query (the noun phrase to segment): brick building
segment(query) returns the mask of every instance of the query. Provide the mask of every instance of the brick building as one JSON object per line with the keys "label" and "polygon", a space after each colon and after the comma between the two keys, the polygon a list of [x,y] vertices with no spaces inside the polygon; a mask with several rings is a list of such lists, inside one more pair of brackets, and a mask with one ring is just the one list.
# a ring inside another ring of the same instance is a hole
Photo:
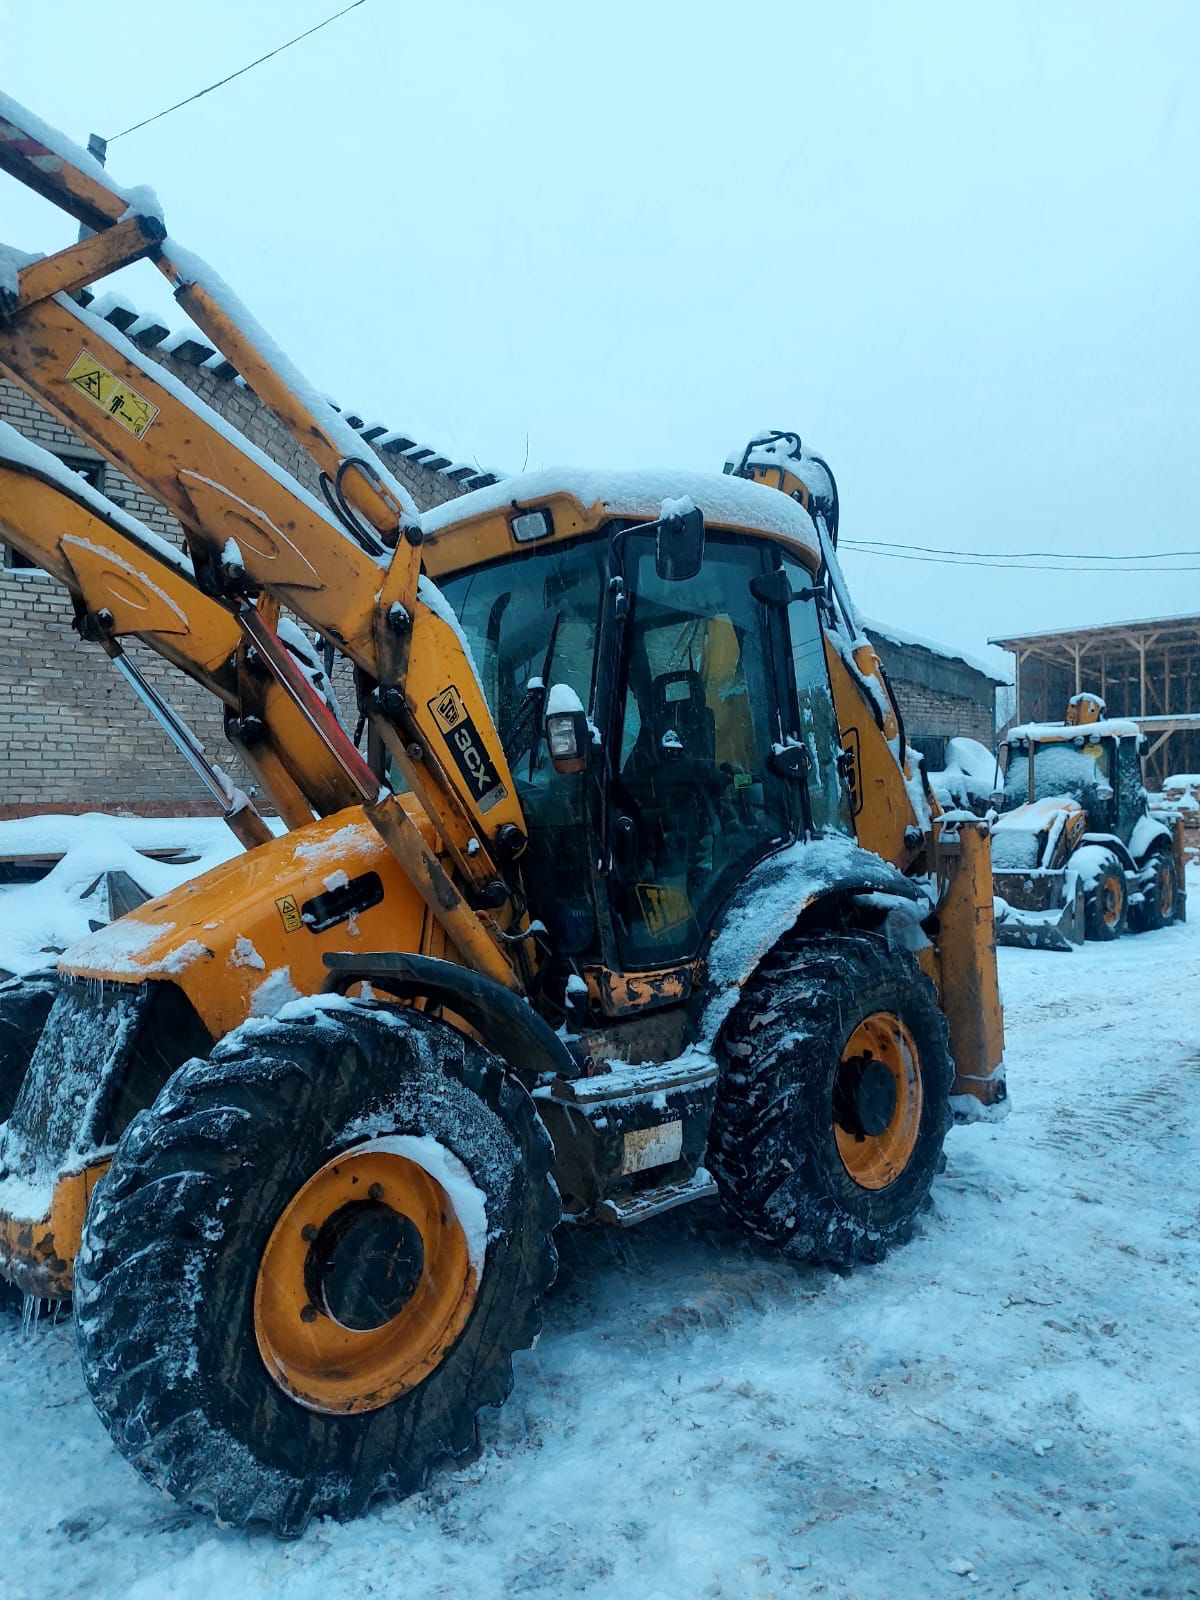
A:
{"label": "brick building", "polygon": [[[50,811],[121,810],[166,814],[210,810],[194,776],[94,645],[82,644],[72,628],[72,607],[65,590],[6,546],[0,549],[0,817]],[[943,764],[946,738],[962,733],[992,743],[995,675],[936,646],[881,625],[868,627],[900,701],[909,739],[933,768]],[[308,458],[224,359],[192,329],[172,335],[161,322],[140,314],[121,297],[111,295],[91,307],[313,491],[317,475]],[[156,531],[181,543],[179,526],[161,507],[15,386],[0,379],[0,418],[74,467],[106,495]],[[422,510],[496,480],[496,475],[446,457],[409,435],[345,412],[346,419],[407,487]],[[224,739],[220,709],[208,695],[149,651],[129,640],[129,655],[196,731],[209,753],[243,783],[249,782]],[[339,690],[349,689],[349,674],[336,674]]]}
{"label": "brick building", "polygon": [[997,689],[1011,680],[985,664],[887,624],[867,620],[864,624],[899,701],[908,740],[923,755],[927,771],[945,768],[947,740],[960,736],[970,737],[991,749],[995,741]]}
{"label": "brick building", "polygon": [[[81,642],[72,628],[72,606],[65,590],[8,546],[0,545],[0,817],[58,810],[121,809],[170,814],[211,809],[196,779],[96,646]],[[156,318],[140,316],[123,298],[110,295],[91,307],[313,491],[317,489],[315,468],[293,439],[222,358],[192,330],[172,335]],[[0,418],[77,469],[105,495],[159,533],[182,544],[181,530],[167,512],[17,387],[0,378]],[[423,510],[497,479],[474,464],[456,463],[411,436],[346,412],[346,419],[376,451]],[[224,739],[220,708],[210,696],[136,641],[126,641],[130,657],[192,726],[211,755],[243,784],[249,781]],[[350,679],[340,674],[339,689]]]}

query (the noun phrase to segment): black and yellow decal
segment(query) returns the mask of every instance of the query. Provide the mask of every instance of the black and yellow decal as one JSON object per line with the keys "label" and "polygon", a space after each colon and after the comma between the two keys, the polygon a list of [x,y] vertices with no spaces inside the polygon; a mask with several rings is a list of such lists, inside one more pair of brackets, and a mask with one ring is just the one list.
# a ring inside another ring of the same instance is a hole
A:
{"label": "black and yellow decal", "polygon": [[449,685],[427,702],[455,762],[480,812],[485,814],[508,795],[506,790],[457,688]]}
{"label": "black and yellow decal", "polygon": [[121,380],[86,350],[82,350],[66,373],[66,380],[74,386],[99,409],[103,411],[136,438],[140,440],[158,415],[158,407]]}
{"label": "black and yellow decal", "polygon": [[686,922],[691,915],[691,907],[686,893],[676,885],[640,883],[635,887],[643,919],[651,936],[656,938]]}
{"label": "black and yellow decal", "polygon": [[300,909],[295,897],[288,895],[274,900],[285,930],[290,933],[297,931],[304,925]]}

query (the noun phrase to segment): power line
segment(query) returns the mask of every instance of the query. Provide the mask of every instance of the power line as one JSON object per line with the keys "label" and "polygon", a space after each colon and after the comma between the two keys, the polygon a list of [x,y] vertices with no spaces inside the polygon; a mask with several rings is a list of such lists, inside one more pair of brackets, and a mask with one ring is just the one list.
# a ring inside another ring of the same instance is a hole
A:
{"label": "power line", "polygon": [[[991,560],[962,560],[954,555],[907,555],[899,550],[871,550],[862,550],[863,555],[881,555],[897,562],[923,562],[927,566],[966,566],[977,569],[986,566],[1005,573],[1066,573],[1071,579],[1078,573],[1106,573],[1113,577],[1118,573],[1148,573],[1156,579],[1164,573],[1200,573],[1200,566],[1052,566],[1047,563],[1023,562],[995,562]],[[844,549],[858,549],[857,539],[841,539]],[[1127,556],[1116,560],[1128,560]]]}
{"label": "power line", "polygon": [[365,0],[353,0],[349,5],[230,74],[146,119],[137,123],[108,139],[107,144],[147,126],[232,81],[342,17],[365,2]]}
{"label": "power line", "polygon": [[[1112,562],[1132,560],[1135,553],[1129,552],[1118,555],[1109,555],[1097,552],[1080,553],[1038,550],[1018,552],[972,551],[937,547],[915,546],[897,541],[884,541],[849,539],[845,543],[853,543],[856,547],[883,550],[918,551],[937,556],[963,556],[978,559],[1014,560],[1035,559],[1051,559],[1057,561],[1091,561]],[[1200,550],[1180,550],[1172,552],[1136,552],[1136,558],[1140,560],[1158,560],[1200,557]]]}

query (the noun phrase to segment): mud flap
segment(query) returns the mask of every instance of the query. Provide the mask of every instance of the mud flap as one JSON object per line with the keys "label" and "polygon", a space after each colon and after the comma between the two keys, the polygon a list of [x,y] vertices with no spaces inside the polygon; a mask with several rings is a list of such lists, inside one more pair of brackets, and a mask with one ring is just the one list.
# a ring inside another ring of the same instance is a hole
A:
{"label": "mud flap", "polygon": [[1082,884],[1078,873],[1069,868],[1060,870],[1040,869],[994,872],[993,880],[996,897],[995,932],[997,944],[1033,949],[1070,950],[1084,942],[1085,932],[1084,900]]}

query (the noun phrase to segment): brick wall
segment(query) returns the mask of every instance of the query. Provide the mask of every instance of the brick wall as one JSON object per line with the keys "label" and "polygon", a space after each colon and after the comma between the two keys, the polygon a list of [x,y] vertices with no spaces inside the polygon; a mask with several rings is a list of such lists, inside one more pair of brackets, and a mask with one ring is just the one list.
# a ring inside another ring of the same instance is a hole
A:
{"label": "brick wall", "polygon": [[[209,812],[212,805],[194,776],[97,647],[81,642],[71,628],[72,609],[65,591],[45,574],[0,565],[0,817],[50,810]],[[167,329],[111,298],[104,313],[107,319],[308,487],[316,490],[316,471],[294,439],[210,347],[195,339],[167,338]],[[967,664],[876,637],[875,642],[898,696],[908,735],[929,753],[929,742],[965,733],[990,746],[993,738],[993,685]],[[49,450],[97,474],[101,491],[166,538],[182,543],[179,527],[163,509],[15,386],[0,379],[0,417]],[[424,510],[495,478],[472,466],[456,465],[415,440],[346,414]],[[129,655],[170,703],[189,721],[211,755],[245,787],[251,782],[224,740],[220,709],[214,700],[148,650],[130,643]],[[347,718],[355,717],[351,673],[340,663],[334,681]]]}
{"label": "brick wall", "polygon": [[[58,810],[132,810],[142,813],[208,813],[212,806],[199,782],[96,645],[83,643],[72,630],[72,605],[65,591],[48,575],[12,564],[11,552],[0,546],[6,558],[0,569],[0,817]],[[146,347],[150,355],[314,492],[317,472],[288,432],[227,367],[215,370],[196,363],[214,358],[210,346],[183,345],[179,354],[145,346],[130,315],[110,319]],[[95,474],[102,493],[172,542],[182,544],[180,527],[161,507],[16,386],[0,378],[0,417],[48,450]],[[473,468],[459,468],[401,435],[371,428],[373,447],[424,510],[494,478]],[[220,706],[208,695],[146,648],[130,641],[127,653],[166,699],[184,715],[215,760],[245,786],[251,781],[224,740]],[[348,717],[354,717],[352,679],[347,667],[336,674],[336,686]],[[409,450],[440,465],[409,458]]]}

